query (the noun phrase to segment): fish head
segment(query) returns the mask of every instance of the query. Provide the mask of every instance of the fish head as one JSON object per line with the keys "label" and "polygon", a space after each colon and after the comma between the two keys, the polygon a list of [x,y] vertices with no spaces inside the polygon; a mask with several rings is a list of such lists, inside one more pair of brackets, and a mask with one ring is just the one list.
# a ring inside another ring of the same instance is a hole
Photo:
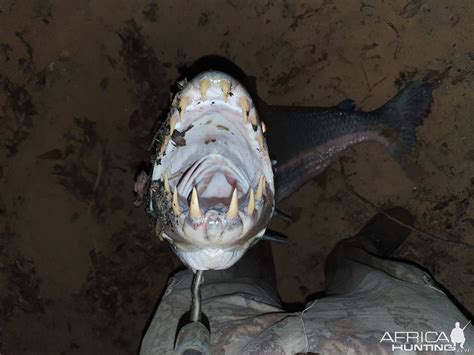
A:
{"label": "fish head", "polygon": [[158,222],[162,224],[162,237],[168,241],[179,258],[193,270],[225,269],[237,262],[252,245],[263,235],[274,210],[274,180],[272,167],[264,135],[266,126],[259,119],[258,113],[248,92],[236,79],[222,72],[208,71],[200,74],[191,80],[180,83],[181,90],[174,97],[164,127],[158,132],[150,189],[150,209],[157,212]]}

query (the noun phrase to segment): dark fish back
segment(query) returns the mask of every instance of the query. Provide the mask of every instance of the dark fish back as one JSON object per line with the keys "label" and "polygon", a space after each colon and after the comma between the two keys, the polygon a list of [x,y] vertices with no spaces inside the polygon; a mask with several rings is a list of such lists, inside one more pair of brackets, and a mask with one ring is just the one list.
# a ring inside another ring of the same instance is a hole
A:
{"label": "dark fish back", "polygon": [[339,153],[353,145],[366,140],[372,140],[385,145],[391,155],[404,166],[412,147],[416,141],[415,130],[430,113],[432,100],[432,91],[438,83],[413,82],[379,109],[369,112],[342,109],[337,107],[332,108],[278,106],[260,105],[259,111],[267,126],[267,141],[271,158],[277,162],[275,170],[276,195],[277,201],[286,197],[306,182],[322,172]]}

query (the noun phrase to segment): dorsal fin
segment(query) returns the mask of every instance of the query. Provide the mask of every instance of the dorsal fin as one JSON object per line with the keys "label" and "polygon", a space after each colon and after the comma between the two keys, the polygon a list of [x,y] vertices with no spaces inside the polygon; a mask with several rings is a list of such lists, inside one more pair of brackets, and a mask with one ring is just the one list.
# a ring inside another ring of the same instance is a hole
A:
{"label": "dorsal fin", "polygon": [[343,100],[336,105],[337,108],[341,110],[348,111],[354,111],[356,107],[355,102],[354,100],[348,98]]}

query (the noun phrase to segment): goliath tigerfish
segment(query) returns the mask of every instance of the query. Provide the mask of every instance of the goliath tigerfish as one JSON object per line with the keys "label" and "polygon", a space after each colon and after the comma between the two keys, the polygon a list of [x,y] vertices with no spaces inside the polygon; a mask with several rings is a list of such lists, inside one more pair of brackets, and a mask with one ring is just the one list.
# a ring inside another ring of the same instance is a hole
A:
{"label": "goliath tigerfish", "polygon": [[149,195],[149,210],[156,217],[161,228],[162,237],[168,241],[179,258],[192,270],[225,269],[237,262],[248,249],[265,235],[266,227],[275,210],[275,203],[286,197],[323,171],[339,153],[357,143],[371,140],[383,144],[394,158],[403,163],[415,142],[415,129],[430,112],[434,85],[415,81],[380,108],[370,112],[357,111],[347,105],[331,108],[271,106],[257,98],[253,100],[244,87],[234,78],[222,72],[208,71],[200,74],[191,80],[180,83],[181,89],[174,97],[166,121],[155,137],[155,150]]}

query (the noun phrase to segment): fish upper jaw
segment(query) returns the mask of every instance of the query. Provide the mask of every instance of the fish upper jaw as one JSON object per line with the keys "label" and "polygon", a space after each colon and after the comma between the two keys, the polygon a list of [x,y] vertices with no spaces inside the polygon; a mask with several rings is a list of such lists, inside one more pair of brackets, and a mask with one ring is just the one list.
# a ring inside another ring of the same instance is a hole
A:
{"label": "fish upper jaw", "polygon": [[263,234],[274,209],[274,194],[273,173],[264,136],[265,126],[259,119],[250,95],[239,82],[225,73],[213,71],[202,73],[190,81],[181,83],[182,89],[174,98],[169,113],[166,127],[159,136],[160,142],[152,174],[151,209],[156,208],[164,221],[163,237],[170,242],[174,250],[184,263],[195,270],[222,269],[229,267],[239,259],[253,242]]}

